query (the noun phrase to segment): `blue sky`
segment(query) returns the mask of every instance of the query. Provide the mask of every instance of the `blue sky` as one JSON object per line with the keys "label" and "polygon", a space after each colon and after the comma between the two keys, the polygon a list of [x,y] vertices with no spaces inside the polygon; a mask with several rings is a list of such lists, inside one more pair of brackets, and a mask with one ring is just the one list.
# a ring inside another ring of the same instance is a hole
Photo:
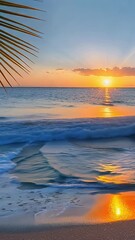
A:
{"label": "blue sky", "polygon": [[118,66],[119,67],[128,66],[135,67],[135,0],[45,0],[44,3],[40,3],[39,7],[43,6],[47,11],[45,18],[47,22],[41,24],[41,30],[45,33],[44,40],[40,41],[40,47],[41,51],[39,57],[40,64],[53,68],[61,67],[65,68],[88,67],[93,68]]}

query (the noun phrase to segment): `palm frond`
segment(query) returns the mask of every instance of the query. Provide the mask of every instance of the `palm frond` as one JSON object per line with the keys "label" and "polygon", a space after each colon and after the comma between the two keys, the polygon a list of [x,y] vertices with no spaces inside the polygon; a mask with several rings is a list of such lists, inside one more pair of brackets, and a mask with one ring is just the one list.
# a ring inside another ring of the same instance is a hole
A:
{"label": "palm frond", "polygon": [[[25,73],[29,74],[30,72],[31,67],[29,66],[29,62],[33,62],[29,56],[29,55],[32,56],[36,57],[39,49],[24,38],[17,36],[17,32],[24,35],[24,36],[27,35],[38,38],[41,38],[41,32],[29,25],[23,23],[22,20],[23,18],[27,19],[36,20],[41,20],[41,19],[35,16],[30,14],[32,12],[43,11],[39,9],[29,6],[23,4],[19,4],[12,1],[6,0],[0,0],[1,12],[0,20],[1,28],[2,28],[0,32],[1,44],[1,66],[2,68],[0,72],[2,79],[1,81],[0,79],[0,85],[5,88],[5,86],[12,86],[11,82],[11,78],[12,79],[17,82],[16,80],[16,76],[14,75],[20,75],[18,76],[22,77],[21,71],[25,72]],[[27,59],[28,63],[26,61]],[[21,9],[20,11],[18,10]]]}

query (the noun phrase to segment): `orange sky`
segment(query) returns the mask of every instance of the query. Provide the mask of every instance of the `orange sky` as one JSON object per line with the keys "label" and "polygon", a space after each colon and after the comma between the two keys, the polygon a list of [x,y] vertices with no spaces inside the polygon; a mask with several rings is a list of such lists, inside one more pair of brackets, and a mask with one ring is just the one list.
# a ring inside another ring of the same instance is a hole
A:
{"label": "orange sky", "polygon": [[[113,87],[135,87],[135,77],[115,77],[85,76],[81,75],[78,73],[71,70],[65,70],[47,69],[40,67],[35,67],[37,68],[33,69],[30,75],[23,74],[23,80],[22,78],[18,79],[19,82],[22,87],[26,86],[41,87],[103,87],[104,85],[104,81],[105,79],[109,79],[111,83],[110,86]],[[15,82],[13,82],[13,86],[15,86]]]}

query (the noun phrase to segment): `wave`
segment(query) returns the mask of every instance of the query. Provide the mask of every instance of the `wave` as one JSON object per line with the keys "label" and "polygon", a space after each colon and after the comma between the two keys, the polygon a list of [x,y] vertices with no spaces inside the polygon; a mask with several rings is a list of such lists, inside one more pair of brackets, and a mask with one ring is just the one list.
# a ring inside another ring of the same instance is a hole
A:
{"label": "wave", "polygon": [[9,118],[7,117],[1,117],[0,115],[0,121],[3,120],[7,120]]}
{"label": "wave", "polygon": [[53,120],[27,121],[0,121],[0,145],[8,144],[13,143],[30,143],[42,141],[45,142],[51,141],[68,140],[72,139],[79,140],[102,139],[109,138],[124,137],[135,136],[135,117],[119,117],[115,118],[102,118],[80,119]]}
{"label": "wave", "polygon": [[0,174],[2,174],[9,171],[10,170],[14,168],[15,168],[16,164],[13,162],[11,161],[20,153],[21,149],[18,149],[14,151],[10,151],[5,153],[0,154]]}
{"label": "wave", "polygon": [[18,188],[23,190],[36,189],[41,189],[50,187],[53,188],[70,189],[81,189],[79,188],[88,189],[92,191],[92,192],[97,194],[98,193],[116,192],[130,191],[134,191],[135,189],[135,184],[133,183],[126,183],[118,184],[112,183],[94,182],[90,182],[88,183],[78,180],[75,181],[74,179],[69,182],[69,179],[67,183],[66,182],[59,184],[61,183],[55,183],[41,184],[37,184],[30,182],[21,182]]}

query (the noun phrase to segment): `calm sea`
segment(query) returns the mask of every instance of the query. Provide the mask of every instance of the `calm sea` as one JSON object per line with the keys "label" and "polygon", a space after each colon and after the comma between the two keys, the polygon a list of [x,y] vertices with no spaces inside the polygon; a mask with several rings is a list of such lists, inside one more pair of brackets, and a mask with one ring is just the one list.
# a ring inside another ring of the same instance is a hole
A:
{"label": "calm sea", "polygon": [[[60,208],[57,203],[57,211],[63,211],[70,203],[73,197],[79,198],[79,195],[87,193],[92,194],[107,193],[129,191],[135,191],[135,89],[115,89],[79,88],[14,88],[12,89],[7,89],[7,94],[0,88],[0,189],[2,198],[9,198],[8,193],[14,202],[11,208],[8,204],[0,210],[1,216],[9,214],[19,209],[28,211],[27,207],[24,209],[23,195],[25,199],[28,191],[40,189],[46,189],[46,195],[51,191],[61,191],[64,197]],[[75,117],[75,112],[89,107],[92,116],[93,109],[104,108],[106,112],[115,109],[124,109],[122,116],[114,115],[107,117],[100,116],[94,113],[94,117]],[[23,205],[17,203],[18,198],[14,199],[11,189],[17,191],[21,191],[20,197]],[[36,213],[40,210],[42,210],[43,204],[39,206],[35,203],[34,207]],[[132,114],[127,114],[129,108]],[[27,202],[30,201],[30,197],[27,196]],[[53,202],[53,195],[50,201]]]}

